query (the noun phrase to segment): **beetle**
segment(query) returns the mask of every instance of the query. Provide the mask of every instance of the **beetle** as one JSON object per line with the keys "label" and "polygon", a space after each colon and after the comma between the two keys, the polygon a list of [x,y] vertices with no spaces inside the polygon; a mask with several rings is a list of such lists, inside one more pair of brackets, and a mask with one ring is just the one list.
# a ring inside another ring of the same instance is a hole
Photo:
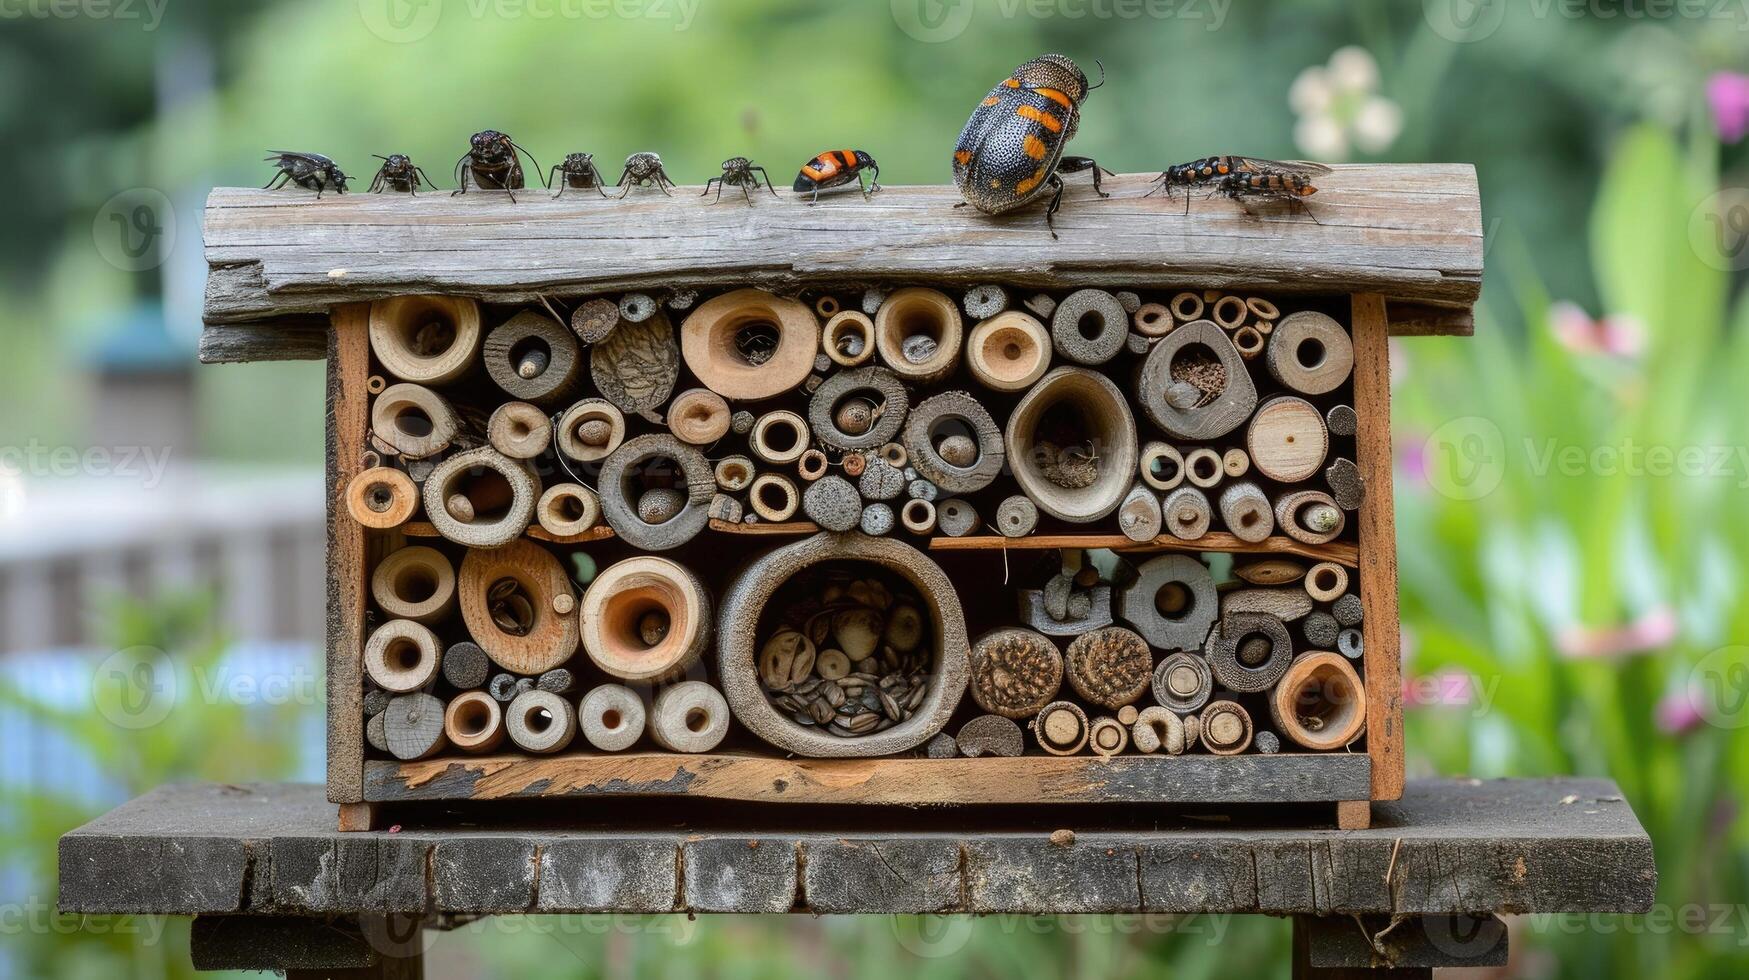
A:
{"label": "beetle", "polygon": [[624,169],[616,185],[624,188],[619,198],[623,199],[633,187],[650,185],[654,186],[670,197],[669,187],[677,186],[667,174],[658,153],[650,152],[638,152],[629,156],[625,162]]}
{"label": "beetle", "polygon": [[736,186],[742,188],[747,205],[752,207],[752,197],[749,190],[757,189],[761,182],[759,177],[764,176],[764,184],[774,197],[777,197],[764,167],[756,165],[750,158],[737,156],[727,159],[722,163],[722,175],[708,179],[700,196],[709,194],[713,182],[717,187],[717,197],[711,204],[720,202],[723,190],[726,186]]}
{"label": "beetle", "polygon": [[550,171],[548,184],[552,184],[555,177],[563,179],[558,180],[558,191],[554,194],[555,198],[561,196],[566,188],[587,189],[592,187],[598,190],[602,197],[607,197],[604,187],[605,179],[593,162],[593,155],[589,153],[572,153],[567,155],[562,163],[554,166]]}
{"label": "beetle", "polygon": [[388,156],[372,155],[384,162],[374,177],[369,188],[370,193],[379,193],[387,189],[416,195],[419,186],[434,187],[433,183],[421,168],[414,164],[406,154],[392,154]]}
{"label": "beetle", "polygon": [[1302,210],[1316,224],[1320,224],[1305,199],[1317,193],[1318,189],[1304,172],[1260,169],[1253,171],[1237,171],[1223,177],[1217,182],[1215,191],[1238,203],[1243,209],[1245,198],[1255,198],[1286,201]]}
{"label": "beetle", "polygon": [[1104,84],[1102,63],[1100,84],[1089,86],[1085,73],[1070,59],[1059,54],[1047,54],[1023,64],[997,85],[973,112],[959,138],[953,157],[954,179],[966,203],[992,216],[1021,208],[1052,192],[1045,218],[1053,238],[1057,237],[1052,220],[1062,201],[1064,173],[1092,171],[1094,190],[1101,197],[1111,196],[1101,188],[1101,175],[1112,176],[1091,158],[1063,155],[1064,146],[1077,134],[1080,108],[1092,90]]}
{"label": "beetle", "polygon": [[485,130],[473,135],[470,140],[470,148],[457,162],[455,169],[459,187],[451,196],[467,193],[470,176],[478,188],[485,190],[506,190],[514,203],[514,191],[525,187],[525,179],[518,153],[526,155],[538,176],[541,172],[536,159],[506,134],[492,130]]}
{"label": "beetle", "polygon": [[1228,177],[1235,174],[1274,174],[1291,175],[1307,179],[1333,172],[1328,166],[1307,161],[1280,161],[1233,155],[1221,155],[1169,166],[1155,179],[1159,186],[1148,192],[1147,196],[1163,193],[1170,198],[1178,187],[1185,190],[1185,215],[1190,211],[1190,188],[1205,185],[1214,186],[1217,192],[1224,192]]}
{"label": "beetle", "polygon": [[291,151],[269,151],[265,161],[275,163],[279,173],[262,189],[274,189],[285,186],[289,182],[306,189],[315,190],[319,200],[324,190],[333,189],[343,195],[346,191],[346,184],[351,178],[344,174],[332,159],[320,154]]}
{"label": "beetle", "polygon": [[798,193],[813,192],[809,204],[817,203],[820,190],[841,186],[854,182],[861,188],[863,171],[872,171],[872,182],[868,189],[863,191],[865,198],[881,190],[879,182],[879,166],[875,159],[865,151],[845,149],[822,152],[802,166],[793,185],[793,190]]}

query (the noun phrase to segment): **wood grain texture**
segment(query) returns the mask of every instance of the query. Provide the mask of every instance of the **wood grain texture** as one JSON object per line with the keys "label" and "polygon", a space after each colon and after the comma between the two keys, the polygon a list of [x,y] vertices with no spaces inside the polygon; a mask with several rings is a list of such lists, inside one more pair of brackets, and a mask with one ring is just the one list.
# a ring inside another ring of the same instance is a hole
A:
{"label": "wood grain texture", "polygon": [[999,536],[937,537],[929,541],[930,550],[1053,550],[1065,548],[1100,549],[1138,553],[1157,551],[1173,551],[1190,553],[1219,552],[1258,554],[1293,554],[1321,561],[1332,561],[1352,568],[1358,565],[1359,553],[1354,545],[1343,542],[1333,542],[1323,545],[1309,545],[1281,536],[1273,536],[1257,542],[1246,542],[1227,532],[1209,532],[1195,539],[1184,540],[1169,536],[1158,537],[1148,542],[1135,542],[1121,534],[1052,534],[1013,538]]}
{"label": "wood grain texture", "polygon": [[1368,694],[1367,747],[1373,763],[1371,800],[1394,800],[1402,795],[1405,769],[1392,456],[1390,370],[1385,297],[1374,293],[1354,296],[1352,303],[1352,328],[1355,343],[1354,404],[1357,416],[1356,460],[1366,491],[1357,519],[1359,552],[1367,557],[1358,567],[1358,587],[1364,610],[1364,680]]}
{"label": "wood grain texture", "polygon": [[366,531],[350,514],[345,502],[346,488],[361,469],[365,445],[369,396],[365,387],[369,369],[368,304],[349,304],[336,308],[328,335],[326,416],[327,556],[327,783],[332,803],[362,802],[362,768],[364,747],[362,662],[367,581]]}
{"label": "wood grain texture", "polygon": [[[713,208],[684,193],[611,202],[570,195],[554,200],[531,194],[512,204],[504,195],[341,196],[220,187],[209,196],[204,227],[209,274],[204,315],[209,325],[255,323],[276,339],[292,315],[322,313],[338,304],[415,292],[450,293],[493,302],[521,304],[661,283],[665,287],[754,286],[782,289],[808,282],[896,280],[959,287],[990,279],[990,270],[1011,270],[1002,281],[1023,287],[1059,289],[1190,284],[1202,288],[1285,294],[1375,292],[1420,305],[1466,311],[1480,295],[1483,244],[1478,185],[1473,167],[1462,165],[1346,165],[1319,184],[1318,223],[1264,207],[1255,217],[1220,199],[1185,216],[1165,197],[1145,198],[1153,175],[1127,175],[1105,181],[1114,196],[1101,202],[1072,190],[1052,239],[1033,210],[995,218],[953,207],[960,197],[952,186],[888,187],[868,201],[846,197],[808,209],[786,199],[750,209]],[[211,355],[231,360],[293,341],[214,342]],[[857,249],[818,249],[818,241],[858,240]]]}
{"label": "wood grain texture", "polygon": [[339,834],[320,786],[187,784],[163,787],[62,837],[59,849],[59,907],[68,914],[224,914],[334,916],[439,910],[461,914],[523,908],[542,912],[793,911],[878,913],[1004,911],[1044,914],[1092,911],[1322,915],[1422,915],[1595,912],[1644,913],[1654,901],[1657,878],[1650,841],[1614,784],[1601,780],[1412,781],[1400,802],[1378,804],[1372,829],[1339,833],[1327,826],[1306,828],[1176,819],[1167,810],[1116,827],[1133,808],[1075,811],[1073,843],[1051,843],[1059,815],[1015,807],[946,833],[940,809],[901,816],[909,831],[845,825],[845,811],[781,808],[766,811],[755,832],[733,814],[714,819],[710,806],[685,811],[685,827],[631,831],[598,825],[613,818],[593,805],[569,811],[563,822],[480,829],[464,814],[428,813],[392,832]]}

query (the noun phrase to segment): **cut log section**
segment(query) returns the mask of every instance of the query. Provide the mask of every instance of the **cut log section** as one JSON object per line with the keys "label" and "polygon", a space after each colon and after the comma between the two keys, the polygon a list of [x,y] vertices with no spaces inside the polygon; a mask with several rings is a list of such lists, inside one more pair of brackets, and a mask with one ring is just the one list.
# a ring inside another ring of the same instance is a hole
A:
{"label": "cut log section", "polygon": [[1230,484],[1220,497],[1219,506],[1223,522],[1228,531],[1243,541],[1254,543],[1263,541],[1274,533],[1275,523],[1271,503],[1261,488],[1254,483],[1246,481]]}
{"label": "cut log section", "polygon": [[1327,650],[1306,653],[1294,662],[1269,699],[1269,707],[1276,727],[1282,735],[1305,748],[1320,751],[1340,749],[1353,743],[1364,732],[1367,706],[1366,692],[1352,665],[1342,656]]}
{"label": "cut log section", "polygon": [[470,635],[494,662],[507,671],[526,676],[538,675],[563,664],[577,652],[579,636],[576,613],[562,614],[556,611],[559,596],[573,598],[570,579],[556,558],[545,549],[523,538],[497,549],[470,549],[461,564],[458,586],[462,617]]}
{"label": "cut log section", "polygon": [[939,490],[955,494],[976,492],[988,486],[1001,474],[1006,460],[1003,433],[980,402],[967,392],[944,392],[924,400],[911,410],[904,431],[903,441],[910,465]]}
{"label": "cut log section", "polygon": [[1114,710],[1139,700],[1148,690],[1153,664],[1149,646],[1142,636],[1124,627],[1112,626],[1079,635],[1069,646],[1064,658],[1065,674],[1072,688],[1086,701]]}
{"label": "cut log section", "polygon": [[881,305],[874,319],[876,344],[882,363],[908,382],[929,385],[944,378],[957,367],[963,340],[963,323],[958,306],[950,297],[934,289],[911,287],[893,292]]}
{"label": "cut log section", "polygon": [[872,319],[867,315],[853,310],[843,310],[830,318],[823,329],[822,347],[832,362],[842,367],[857,367],[868,363],[875,353],[874,327]]}
{"label": "cut log section", "polygon": [[976,324],[968,338],[966,360],[968,369],[979,383],[995,391],[1006,392],[1022,391],[1034,384],[1049,368],[1051,361],[1051,338],[1044,326],[1033,316],[1021,311],[1010,311]]}
{"label": "cut log section", "polygon": [[1129,330],[1130,318],[1117,298],[1110,293],[1100,289],[1083,289],[1073,293],[1059,303],[1053,314],[1051,331],[1053,347],[1058,355],[1075,364],[1094,366],[1106,363],[1123,351]]}
{"label": "cut log section", "polygon": [[482,691],[469,691],[458,696],[450,702],[445,711],[443,725],[444,734],[450,744],[468,753],[482,753],[495,750],[502,742],[505,735],[502,710],[498,701]]}
{"label": "cut log section", "polygon": [[1163,513],[1158,495],[1146,485],[1138,483],[1132,489],[1118,509],[1118,519],[1120,530],[1130,540],[1138,542],[1152,541],[1163,532]]}
{"label": "cut log section", "polygon": [[1202,538],[1208,531],[1212,521],[1212,509],[1206,495],[1198,488],[1181,486],[1166,497],[1162,505],[1164,526],[1167,533],[1181,540],[1193,541]]}
{"label": "cut log section", "polygon": [[984,634],[972,647],[970,665],[970,692],[977,705],[985,711],[1011,719],[1031,718],[1057,697],[1062,685],[1064,667],[1062,655],[1050,639],[1035,631],[1019,627],[1007,627]]}
{"label": "cut log section", "polygon": [[1209,704],[1199,716],[1199,727],[1202,744],[1212,753],[1219,755],[1236,755],[1244,752],[1252,742],[1253,722],[1248,712],[1234,701],[1221,700]]}
{"label": "cut log section", "polygon": [[925,536],[934,533],[937,525],[937,517],[934,505],[931,501],[924,499],[910,499],[899,509],[899,522],[909,532],[916,535]]}
{"label": "cut log section", "polygon": [[524,463],[510,459],[488,446],[453,455],[436,466],[424,484],[423,501],[427,516],[439,534],[448,540],[474,548],[492,548],[506,544],[521,536],[532,521],[541,489],[538,480]]}
{"label": "cut log section", "polygon": [[1136,387],[1137,397],[1145,413],[1171,437],[1205,442],[1222,436],[1244,424],[1257,406],[1258,393],[1244,361],[1228,336],[1212,321],[1197,320],[1180,325],[1153,347],[1140,369]]}
{"label": "cut log section", "polygon": [[591,398],[577,402],[564,413],[559,422],[556,435],[558,447],[567,457],[582,463],[595,462],[606,458],[619,448],[626,436],[626,424],[623,413],[611,403],[604,399]]}
{"label": "cut log section", "polygon": [[432,295],[407,295],[372,302],[370,311],[369,330],[371,348],[382,368],[400,380],[420,384],[442,385],[460,379],[473,364],[481,342],[481,322],[478,304],[471,299]]}
{"label": "cut log section", "polygon": [[649,721],[649,729],[656,742],[669,751],[693,754],[709,752],[720,744],[727,733],[731,714],[723,694],[707,683],[700,681],[688,681],[665,689],[656,699]]}
{"label": "cut log section", "polygon": [[1152,691],[1156,701],[1164,708],[1180,715],[1198,713],[1207,703],[1213,691],[1213,677],[1207,662],[1202,656],[1184,651],[1169,654],[1155,668],[1152,679]]}
{"label": "cut log section", "polygon": [[518,401],[502,404],[491,414],[487,429],[487,439],[491,446],[507,457],[520,460],[532,459],[545,453],[550,446],[552,435],[552,422],[545,412],[531,403]]}
{"label": "cut log section", "polygon": [[579,484],[565,483],[547,488],[537,503],[536,518],[540,528],[555,537],[564,538],[584,533],[597,525],[601,514],[599,499],[594,492]]}
{"label": "cut log section", "polygon": [[1254,693],[1268,690],[1280,680],[1292,662],[1294,654],[1288,630],[1280,619],[1264,613],[1234,613],[1222,617],[1211,630],[1204,651],[1212,675],[1221,686],[1236,693]]}
{"label": "cut log section", "polygon": [[1035,738],[1042,749],[1051,755],[1062,756],[1071,756],[1080,752],[1086,745],[1089,732],[1089,724],[1085,712],[1073,702],[1059,701],[1046,706],[1034,720],[1032,725]]}
{"label": "cut log section", "polygon": [[682,678],[698,661],[712,639],[714,626],[710,595],[696,575],[678,563],[657,556],[637,556],[614,564],[596,576],[580,603],[581,643],[590,660],[606,674],[625,681],[658,683]]}
{"label": "cut log section", "polygon": [[573,311],[570,321],[571,329],[583,343],[593,345],[607,339],[620,323],[619,305],[610,298],[598,297],[581,302]]}
{"label": "cut log section", "polygon": [[638,743],[646,728],[646,709],[642,698],[630,688],[616,684],[604,684],[593,689],[582,699],[579,709],[579,724],[584,738],[594,748],[607,752],[621,752]]}
{"label": "cut log section", "polygon": [[716,442],[729,433],[731,421],[731,410],[722,396],[706,388],[695,388],[682,393],[674,398],[669,408],[667,419],[669,429],[679,440],[692,445],[705,446]]}
{"label": "cut log section", "polygon": [[1086,368],[1060,367],[1046,374],[1017,404],[1006,427],[1007,452],[1015,478],[1023,491],[1047,514],[1070,523],[1087,523],[1101,519],[1116,509],[1130,489],[1139,456],[1134,419],[1122,393],[1111,380]]}
{"label": "cut log section", "polygon": [[576,336],[546,313],[530,310],[519,313],[487,334],[482,346],[482,359],[493,382],[515,399],[545,406],[555,405],[576,386],[582,367],[581,350]]}
{"label": "cut log section", "polygon": [[1163,555],[1152,558],[1138,566],[1135,579],[1118,590],[1116,615],[1139,632],[1149,645],[1165,650],[1200,649],[1218,613],[1218,595],[1211,573],[1202,562],[1188,555]]}
{"label": "cut log section", "polygon": [[420,459],[441,453],[449,448],[460,432],[460,423],[449,401],[430,389],[418,384],[402,383],[390,386],[374,399],[371,410],[371,434],[394,452],[409,458]]}
{"label": "cut log section", "polygon": [[810,441],[808,424],[798,413],[786,410],[776,410],[760,415],[749,437],[750,448],[756,457],[767,464],[785,466],[795,463],[809,447]]}
{"label": "cut log section", "polygon": [[1220,296],[1214,300],[1208,311],[1209,315],[1222,329],[1232,332],[1245,323],[1250,313],[1244,298],[1236,295],[1228,294]]}
{"label": "cut log section", "polygon": [[1024,735],[1019,725],[1009,717],[996,714],[986,714],[974,718],[962,725],[954,741],[958,754],[971,758],[989,757],[1016,758],[1024,754]]}
{"label": "cut log section", "polygon": [[1354,367],[1354,352],[1351,336],[1337,321],[1325,314],[1314,311],[1301,311],[1289,315],[1279,321],[1269,339],[1266,363],[1271,375],[1286,388],[1307,395],[1321,395],[1333,391],[1349,379]]}
{"label": "cut log section", "polygon": [[827,379],[813,394],[809,402],[808,421],[814,435],[826,446],[843,451],[871,450],[893,440],[901,430],[908,412],[910,398],[898,376],[885,368],[871,366],[840,372]]}
{"label": "cut log section", "polygon": [[1277,396],[1258,407],[1247,431],[1247,447],[1254,467],[1262,476],[1284,483],[1295,483],[1309,479],[1323,467],[1328,452],[1329,438],[1322,416],[1309,402],[1295,396]]}
{"label": "cut log section", "polygon": [[419,492],[411,478],[403,471],[389,467],[377,466],[361,472],[349,482],[346,492],[346,508],[351,517],[364,527],[382,530],[398,527],[410,520],[419,507]]}
{"label": "cut log section", "polygon": [[1276,522],[1282,532],[1297,541],[1311,545],[1327,544],[1340,536],[1345,527],[1346,519],[1342,511],[1328,494],[1312,490],[1302,490],[1287,494],[1277,501],[1275,512]]}
{"label": "cut log section", "polygon": [[[717,488],[712,466],[696,448],[686,445],[671,435],[653,434],[630,439],[608,457],[601,470],[598,489],[603,516],[617,535],[634,547],[646,551],[665,551],[681,546],[698,535],[708,525],[710,504]],[[646,521],[639,504],[646,493],[655,492],[679,493],[679,509],[658,522]]]}
{"label": "cut log section", "polygon": [[523,751],[537,755],[557,753],[568,746],[575,736],[577,728],[576,714],[571,704],[559,695],[537,689],[520,692],[504,710],[505,727],[510,740]]}
{"label": "cut log section", "polygon": [[383,719],[383,739],[390,754],[402,761],[416,761],[433,756],[445,747],[444,725],[445,707],[441,700],[427,693],[412,693],[393,698],[384,712],[376,717]]}
{"label": "cut log section", "polygon": [[366,643],[363,658],[364,669],[370,680],[386,691],[398,694],[419,690],[432,682],[440,666],[441,646],[437,636],[427,627],[414,621],[397,619],[386,622],[372,633]]}
{"label": "cut log section", "polygon": [[591,348],[590,360],[591,376],[596,388],[607,401],[626,414],[639,415],[651,414],[668,401],[678,380],[680,356],[672,325],[664,314],[659,313],[640,323],[622,322],[608,337]]}
{"label": "cut log section", "polygon": [[1311,598],[1302,588],[1285,587],[1281,588],[1251,588],[1233,589],[1221,593],[1220,604],[1222,617],[1235,613],[1264,613],[1285,622],[1293,622],[1303,618],[1312,611],[1313,605]]}
{"label": "cut log section", "polygon": [[1178,449],[1164,442],[1150,442],[1140,451],[1140,474],[1143,481],[1156,490],[1170,491],[1182,484],[1185,478],[1184,458]]}
{"label": "cut log section", "polygon": [[425,546],[410,546],[393,551],[379,562],[371,577],[372,597],[385,614],[396,619],[411,620],[430,627],[446,617],[454,610],[456,597],[456,576],[450,560],[436,549]]}
{"label": "cut log section", "polygon": [[730,401],[757,401],[777,396],[800,386],[810,374],[819,351],[823,327],[813,311],[805,304],[756,289],[739,289],[711,299],[689,314],[681,326],[681,347],[687,365],[704,385]]}

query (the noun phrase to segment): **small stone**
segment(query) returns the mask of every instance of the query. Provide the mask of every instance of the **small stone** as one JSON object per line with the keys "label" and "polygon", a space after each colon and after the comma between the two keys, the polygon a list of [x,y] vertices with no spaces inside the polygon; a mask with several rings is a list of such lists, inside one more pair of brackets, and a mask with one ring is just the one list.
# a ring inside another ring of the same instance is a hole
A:
{"label": "small stone", "polygon": [[874,407],[865,399],[850,399],[839,406],[834,415],[834,424],[839,431],[846,435],[855,437],[866,434],[873,425],[875,418]]}
{"label": "small stone", "polygon": [[895,514],[891,507],[884,503],[871,503],[864,508],[860,524],[863,533],[876,537],[888,535],[892,532],[896,522]]}
{"label": "small stone", "polygon": [[830,475],[811,483],[803,494],[802,508],[807,517],[824,530],[837,533],[850,531],[859,525],[863,516],[862,499],[856,487],[842,477]]}
{"label": "small stone", "polygon": [[1363,621],[1364,610],[1360,597],[1354,593],[1350,592],[1337,599],[1331,610],[1339,624],[1344,627],[1353,627],[1358,625]]}
{"label": "small stone", "polygon": [[943,731],[932,738],[926,748],[926,756],[931,759],[949,759],[957,757],[959,753],[957,743],[954,738]]}
{"label": "small stone", "polygon": [[1061,848],[1066,848],[1074,845],[1076,841],[1076,835],[1072,830],[1066,829],[1059,829],[1051,833],[1049,840],[1052,845]]}
{"label": "small stone", "polygon": [[934,502],[939,494],[939,488],[933,483],[925,479],[917,478],[909,481],[906,486],[907,496],[911,499]]}
{"label": "small stone", "polygon": [[686,498],[680,491],[669,488],[655,488],[645,491],[639,498],[637,508],[639,519],[645,523],[654,525],[664,523],[674,518],[685,508]]}
{"label": "small stone", "polygon": [[605,446],[611,437],[612,427],[608,421],[601,419],[590,419],[579,425],[576,431],[579,441],[588,446],[596,447]]}
{"label": "small stone", "polygon": [[945,437],[937,447],[937,453],[942,460],[956,467],[969,467],[978,460],[978,448],[976,442],[968,436],[957,434]]}
{"label": "small stone", "polygon": [[868,463],[859,480],[859,488],[863,497],[876,501],[887,501],[897,498],[905,489],[905,480],[902,470],[881,459],[871,459]]}
{"label": "small stone", "polygon": [[746,435],[750,433],[757,421],[755,416],[751,411],[742,410],[734,413],[731,417],[731,430],[738,435]]}

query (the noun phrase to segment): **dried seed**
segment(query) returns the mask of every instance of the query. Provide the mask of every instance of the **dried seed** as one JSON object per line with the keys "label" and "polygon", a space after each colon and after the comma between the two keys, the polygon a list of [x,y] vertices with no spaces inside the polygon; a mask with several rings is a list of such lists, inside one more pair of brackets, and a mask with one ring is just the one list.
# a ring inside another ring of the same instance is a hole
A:
{"label": "dried seed", "polygon": [[841,651],[834,649],[825,649],[818,654],[815,665],[820,677],[830,681],[839,679],[847,676],[850,670],[851,663],[848,657]]}
{"label": "dried seed", "polygon": [[829,722],[834,716],[833,706],[822,698],[809,706],[808,712],[814,721],[823,724]]}
{"label": "dried seed", "polygon": [[883,693],[880,698],[882,710],[885,715],[896,722],[902,718],[902,713],[898,703],[889,694]]}

